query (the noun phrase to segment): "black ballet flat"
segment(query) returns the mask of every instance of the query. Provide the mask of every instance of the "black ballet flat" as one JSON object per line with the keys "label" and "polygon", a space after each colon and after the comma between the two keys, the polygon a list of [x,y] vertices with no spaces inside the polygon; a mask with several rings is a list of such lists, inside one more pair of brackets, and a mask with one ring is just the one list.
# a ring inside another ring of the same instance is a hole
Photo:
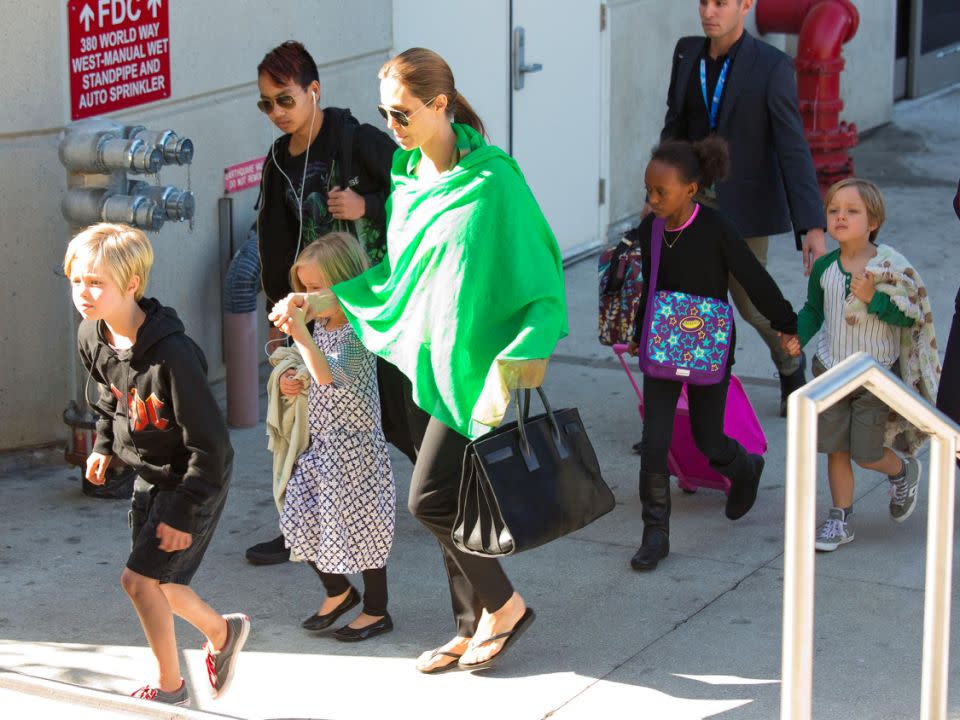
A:
{"label": "black ballet flat", "polygon": [[344,642],[359,642],[393,630],[394,626],[390,615],[386,614],[381,619],[361,628],[352,628],[348,626],[341,627],[332,634],[336,640]]}
{"label": "black ballet flat", "polygon": [[323,630],[329,627],[339,618],[344,614],[359,604],[360,598],[356,590],[351,586],[347,597],[332,611],[323,615],[315,614],[303,621],[301,625],[305,629],[311,631],[318,631]]}

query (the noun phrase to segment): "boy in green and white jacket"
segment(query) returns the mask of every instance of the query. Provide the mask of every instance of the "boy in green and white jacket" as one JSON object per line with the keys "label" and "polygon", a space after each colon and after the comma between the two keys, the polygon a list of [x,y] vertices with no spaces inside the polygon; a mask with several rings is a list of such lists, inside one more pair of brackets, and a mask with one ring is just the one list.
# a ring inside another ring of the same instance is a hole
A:
{"label": "boy in green and white jacket", "polygon": [[[813,376],[818,376],[856,352],[867,352],[926,396],[932,382],[934,398],[940,363],[918,348],[917,336],[933,334],[932,316],[921,279],[905,258],[888,246],[874,244],[885,214],[882,196],[874,184],[850,177],[831,186],[825,198],[829,233],[841,247],[815,261],[811,274],[806,304],[798,315],[798,340],[784,340],[784,348],[796,355],[821,329],[813,362]],[[898,523],[907,519],[915,508],[921,465],[913,454],[922,441],[915,430],[904,439],[911,453],[902,457],[891,449],[894,438],[904,430],[901,420],[878,398],[862,387],[823,411],[818,417],[818,451],[826,453],[833,508],[817,530],[816,550],[831,551],[855,538],[850,519],[853,508],[854,478],[852,463],[887,474],[890,485],[889,515]]]}

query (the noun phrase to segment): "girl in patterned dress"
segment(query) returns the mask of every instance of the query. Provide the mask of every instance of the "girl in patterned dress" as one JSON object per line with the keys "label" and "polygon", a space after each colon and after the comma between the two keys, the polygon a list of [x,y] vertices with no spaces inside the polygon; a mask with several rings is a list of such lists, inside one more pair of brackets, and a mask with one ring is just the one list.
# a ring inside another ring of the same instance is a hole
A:
{"label": "girl in patterned dress", "polygon": [[[393,622],[387,611],[386,561],[393,541],[395,521],[395,485],[381,422],[374,355],[363,347],[343,314],[315,322],[312,338],[301,310],[280,327],[296,344],[313,379],[308,391],[310,444],[297,461],[288,485],[279,524],[292,559],[308,563],[318,574],[327,594],[319,609],[301,624],[312,632],[330,627],[339,617],[360,603],[359,594],[344,575],[362,573],[364,583],[363,610],[353,622],[334,632],[336,640],[359,641],[392,630]],[[291,286],[298,292],[316,292],[361,274],[368,266],[367,258],[357,239],[347,233],[333,232],[318,238],[300,254],[290,271]],[[281,378],[281,391],[287,395],[300,392],[298,379]]]}

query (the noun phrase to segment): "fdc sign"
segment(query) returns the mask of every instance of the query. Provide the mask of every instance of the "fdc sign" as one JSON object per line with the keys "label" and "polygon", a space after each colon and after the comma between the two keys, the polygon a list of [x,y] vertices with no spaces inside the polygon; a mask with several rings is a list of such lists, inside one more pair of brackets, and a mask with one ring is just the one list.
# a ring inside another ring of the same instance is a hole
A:
{"label": "fdc sign", "polygon": [[69,65],[71,96],[71,118],[77,120],[170,97],[170,66],[168,0],[70,0],[67,4],[69,36]]}

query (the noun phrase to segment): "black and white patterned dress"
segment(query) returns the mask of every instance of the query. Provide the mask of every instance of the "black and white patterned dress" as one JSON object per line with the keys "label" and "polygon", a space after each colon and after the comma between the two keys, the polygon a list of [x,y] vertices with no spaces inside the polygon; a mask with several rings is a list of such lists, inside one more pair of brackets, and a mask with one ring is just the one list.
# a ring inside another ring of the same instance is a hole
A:
{"label": "black and white patterned dress", "polygon": [[384,567],[391,547],[395,525],[395,485],[381,422],[375,356],[363,347],[349,324],[328,332],[319,321],[314,328],[314,339],[329,364],[333,382],[324,386],[313,381],[308,390],[309,446],[297,460],[287,487],[280,526],[293,560],[314,562],[322,572],[343,574]]}

